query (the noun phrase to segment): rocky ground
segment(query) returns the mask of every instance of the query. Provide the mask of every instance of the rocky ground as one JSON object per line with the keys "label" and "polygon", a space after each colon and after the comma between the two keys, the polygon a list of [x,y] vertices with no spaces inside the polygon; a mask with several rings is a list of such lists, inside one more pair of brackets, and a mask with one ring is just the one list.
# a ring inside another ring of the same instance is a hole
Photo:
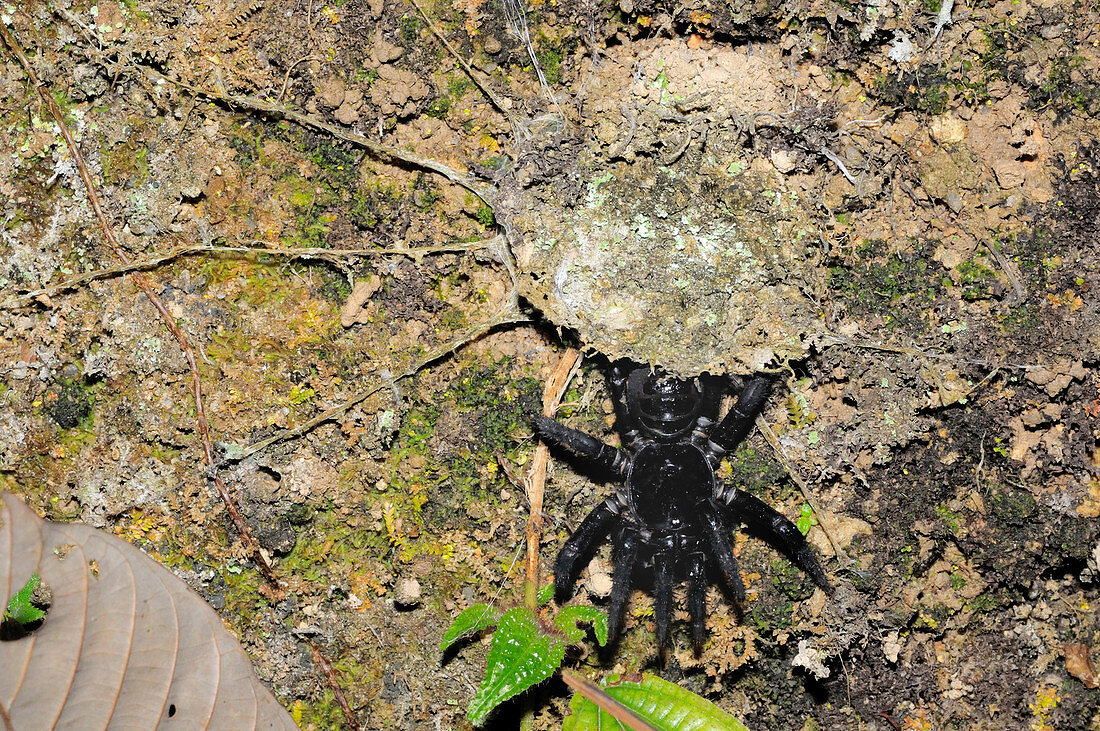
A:
{"label": "rocky ground", "polygon": [[[440,635],[462,607],[492,598],[503,606],[519,603],[526,478],[544,383],[569,344],[590,350],[557,415],[574,426],[613,439],[601,354],[655,362],[681,373],[770,371],[778,384],[764,417],[775,438],[756,432],[725,466],[729,478],[794,518],[815,503],[813,539],[839,591],[831,599],[759,540],[736,541],[750,597],[739,607],[712,587],[708,643],[695,655],[681,621],[667,658],[655,652],[650,598],[635,594],[625,637],[609,655],[582,650],[569,661],[590,675],[643,668],[699,692],[757,729],[1100,729],[1100,299],[1100,7],[1085,1],[930,2],[801,0],[743,3],[562,0],[524,8],[488,2],[166,2],[59,2],[5,5],[0,16],[75,134],[109,221],[193,347],[224,480],[285,586],[285,596],[269,591],[207,479],[186,357],[104,240],[63,137],[10,47],[0,66],[0,483],[54,520],[80,520],[123,536],[174,570],[221,612],[277,695],[307,729],[345,723],[304,639],[322,647],[364,728],[459,727],[484,665],[483,642],[440,663]],[[544,564],[608,489],[561,461],[547,484]],[[557,680],[539,688],[537,727],[557,728],[569,694]],[[576,600],[600,605],[605,554],[584,574]],[[247,448],[368,393],[320,425],[248,453]]]}

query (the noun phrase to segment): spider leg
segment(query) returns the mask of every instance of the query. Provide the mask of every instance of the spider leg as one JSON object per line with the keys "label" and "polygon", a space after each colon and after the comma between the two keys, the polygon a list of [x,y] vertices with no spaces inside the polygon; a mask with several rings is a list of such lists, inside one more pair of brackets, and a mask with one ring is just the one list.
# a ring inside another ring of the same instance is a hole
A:
{"label": "spider leg", "polygon": [[620,359],[612,363],[608,375],[608,382],[616,415],[615,427],[622,437],[624,444],[629,444],[631,437],[636,434],[639,429],[639,425],[631,412],[626,406],[625,396],[626,386],[629,375],[638,365],[626,359]]}
{"label": "spider leg", "polygon": [[669,627],[672,614],[673,594],[673,565],[672,556],[665,552],[661,552],[654,557],[655,577],[655,601],[654,612],[656,623],[656,633],[659,648],[665,648],[668,644]]}
{"label": "spider leg", "polygon": [[706,593],[707,585],[705,571],[705,559],[703,553],[693,553],[690,558],[691,562],[688,568],[688,607],[692,625],[692,638],[694,646],[698,648],[703,645],[706,613]]}
{"label": "spider leg", "polygon": [[709,440],[726,452],[733,450],[746,436],[751,429],[758,413],[762,410],[770,391],[769,380],[763,377],[758,377],[751,380],[740,393],[738,400],[718,425],[709,432]]}
{"label": "spider leg", "polygon": [[608,637],[610,641],[617,637],[622,628],[625,606],[631,590],[631,577],[638,552],[639,546],[637,534],[632,529],[626,529],[623,533],[613,554],[614,571],[608,618]]}
{"label": "spider leg", "polygon": [[813,548],[794,524],[782,514],[759,499],[741,490],[737,490],[733,495],[728,508],[728,514],[743,523],[749,531],[765,541],[785,555],[796,565],[808,574],[818,586],[829,594],[833,594],[833,588],[826,578]]}
{"label": "spider leg", "polygon": [[555,592],[560,603],[569,598],[575,578],[577,559],[590,551],[594,545],[608,535],[612,521],[618,516],[618,504],[613,497],[602,502],[588,514],[557,555],[554,568]]}
{"label": "spider leg", "polygon": [[609,471],[625,479],[629,465],[629,457],[621,450],[611,446],[596,438],[583,432],[567,427],[552,419],[540,416],[535,419],[535,430],[544,441],[563,446],[577,454],[587,458]]}
{"label": "spider leg", "polygon": [[701,514],[701,522],[704,532],[725,579],[728,587],[734,594],[737,599],[744,599],[746,592],[745,587],[740,575],[739,565],[733,553],[727,530],[720,517],[710,508],[704,508]]}

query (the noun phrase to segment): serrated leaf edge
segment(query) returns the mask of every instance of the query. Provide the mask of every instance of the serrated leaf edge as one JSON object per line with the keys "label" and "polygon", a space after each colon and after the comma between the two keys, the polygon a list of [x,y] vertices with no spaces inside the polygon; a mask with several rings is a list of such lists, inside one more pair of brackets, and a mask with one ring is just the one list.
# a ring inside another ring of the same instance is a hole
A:
{"label": "serrated leaf edge", "polygon": [[[505,612],[499,619],[487,661],[486,675],[468,708],[467,717],[475,726],[481,725],[496,707],[507,700],[552,676],[564,660],[566,643],[557,637],[544,633],[539,627],[535,613],[527,607],[516,607]],[[530,673],[517,680],[515,670],[520,669],[523,663],[536,659],[535,650],[544,648],[546,655],[545,660],[540,666],[532,668]],[[523,645],[516,642],[518,629],[523,629],[530,639]],[[504,655],[510,642],[519,651],[514,655]],[[543,648],[534,647],[539,642],[546,644]],[[510,656],[514,661],[505,665]]]}
{"label": "serrated leaf edge", "polygon": [[[486,604],[475,604],[462,611],[453,621],[445,632],[440,645],[440,654],[444,653],[459,640],[494,625],[500,621],[501,611]],[[470,617],[476,617],[474,621],[470,621]],[[476,613],[480,610],[481,614]]]}

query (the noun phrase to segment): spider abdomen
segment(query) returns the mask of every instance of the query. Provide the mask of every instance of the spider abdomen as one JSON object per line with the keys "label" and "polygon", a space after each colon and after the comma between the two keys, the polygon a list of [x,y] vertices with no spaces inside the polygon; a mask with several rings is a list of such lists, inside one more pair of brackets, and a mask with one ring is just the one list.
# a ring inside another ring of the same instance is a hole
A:
{"label": "spider abdomen", "polygon": [[652,443],[638,450],[632,459],[626,482],[626,497],[642,528],[652,531],[677,531],[692,523],[701,505],[712,497],[714,481],[713,471],[703,451],[691,443],[658,444]]}

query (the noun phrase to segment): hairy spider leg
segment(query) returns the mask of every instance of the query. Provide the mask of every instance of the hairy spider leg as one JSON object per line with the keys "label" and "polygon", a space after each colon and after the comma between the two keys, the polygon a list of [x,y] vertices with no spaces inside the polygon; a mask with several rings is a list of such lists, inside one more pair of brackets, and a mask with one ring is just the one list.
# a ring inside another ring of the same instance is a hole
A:
{"label": "hairy spider leg", "polygon": [[733,553],[727,529],[722,520],[712,507],[706,507],[700,513],[700,524],[712,549],[728,587],[738,600],[743,600],[746,594],[746,590],[740,575],[739,565]]}
{"label": "hairy spider leg", "polygon": [[672,552],[661,551],[654,556],[655,578],[654,582],[655,599],[654,612],[656,623],[656,634],[659,647],[663,648],[668,646],[669,627],[672,614],[674,575],[673,577],[674,558],[669,554]]}
{"label": "hairy spider leg", "polygon": [[716,427],[710,429],[709,440],[726,452],[732,451],[747,435],[753,426],[756,417],[763,408],[770,391],[770,382],[765,377],[756,377],[749,382],[741,392],[736,403]]}
{"label": "hairy spider leg", "polygon": [[793,563],[802,569],[814,580],[815,584],[831,595],[834,590],[826,578],[813,548],[796,526],[785,516],[759,499],[743,491],[739,490],[734,493],[726,510],[729,517],[744,524],[748,530],[781,552]]}
{"label": "hairy spider leg", "polygon": [[625,479],[627,474],[630,460],[625,452],[608,444],[597,438],[580,431],[567,427],[552,419],[540,416],[535,418],[535,425],[538,435],[546,441],[566,447],[575,453],[590,460],[609,471]]}
{"label": "hairy spider leg", "polygon": [[616,416],[615,427],[622,438],[624,445],[629,446],[640,431],[640,427],[634,416],[627,407],[625,401],[625,393],[629,374],[637,366],[629,361],[620,360],[612,363],[609,370],[608,381]]}
{"label": "hairy spider leg", "polygon": [[567,600],[571,595],[577,567],[576,563],[581,556],[586,554],[609,534],[612,524],[618,513],[616,498],[612,497],[602,502],[588,514],[577,529],[567,541],[556,557],[554,571],[556,596],[559,602]]}
{"label": "hairy spider leg", "polygon": [[687,573],[688,577],[688,609],[692,624],[692,639],[695,647],[701,647],[703,642],[706,614],[706,593],[707,585],[705,569],[705,555],[696,551],[690,555],[690,562]]}
{"label": "hairy spider leg", "polygon": [[622,627],[626,602],[630,595],[632,574],[639,550],[639,538],[635,529],[628,526],[624,528],[613,552],[614,571],[608,618],[608,635],[609,641],[617,637]]}

